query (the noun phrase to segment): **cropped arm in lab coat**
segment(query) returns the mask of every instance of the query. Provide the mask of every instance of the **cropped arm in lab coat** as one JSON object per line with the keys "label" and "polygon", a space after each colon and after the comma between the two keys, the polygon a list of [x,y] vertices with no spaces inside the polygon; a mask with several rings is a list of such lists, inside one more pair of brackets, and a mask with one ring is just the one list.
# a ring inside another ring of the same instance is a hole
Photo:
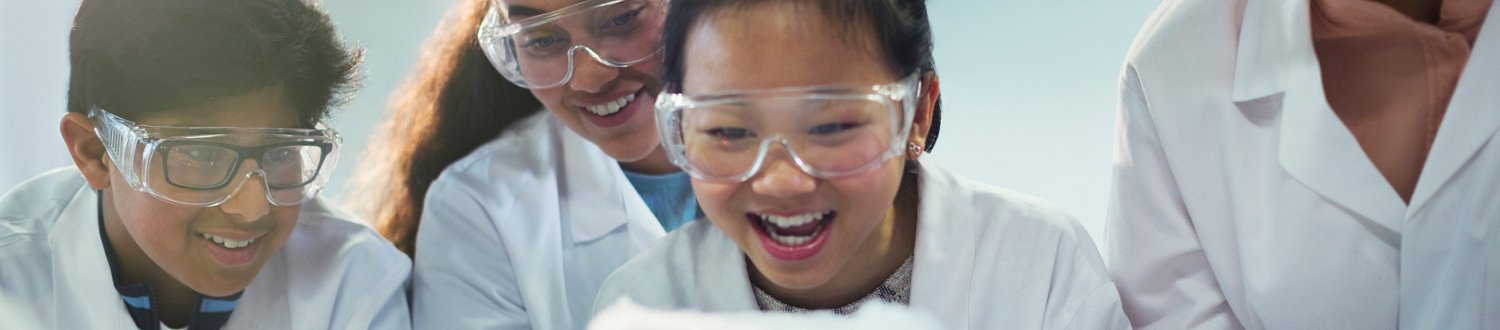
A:
{"label": "cropped arm in lab coat", "polygon": [[516,274],[511,265],[509,253],[490,214],[490,210],[484,206],[484,201],[512,201],[506,196],[488,196],[479,193],[457,180],[439,180],[429,188],[419,228],[415,260],[413,321],[416,329],[530,329],[531,325],[517,282]]}
{"label": "cropped arm in lab coat", "polygon": [[[412,329],[407,293],[410,283],[411,264],[405,255],[395,251],[388,243],[381,240],[367,243],[367,245],[381,244],[385,253],[378,254],[367,248],[360,251],[350,251],[349,254],[359,254],[348,258],[385,259],[381,264],[400,266],[372,274],[350,274],[343,282],[339,299],[355,307],[347,310],[335,309],[330,329]],[[340,312],[349,312],[353,315],[341,316]]]}
{"label": "cropped arm in lab coat", "polygon": [[[384,259],[379,264],[400,266],[377,270],[367,269],[350,270],[340,283],[337,306],[349,306],[340,308],[336,307],[329,311],[327,316],[313,316],[312,319],[326,318],[329,322],[328,329],[411,329],[410,310],[407,297],[411,264],[404,255],[397,252],[387,243],[382,240],[368,242],[364,245],[383,245],[381,250],[355,247],[347,249],[345,259]],[[292,303],[315,304],[319,303],[314,301],[296,301]],[[315,311],[305,309],[301,312],[316,313]],[[361,262],[365,264],[377,264],[376,262]],[[372,253],[377,251],[386,253]]]}
{"label": "cropped arm in lab coat", "polygon": [[1143,329],[1221,329],[1241,327],[1225,298],[1202,246],[1158,134],[1152,111],[1134,67],[1127,66],[1122,77],[1114,159],[1114,179],[1107,219],[1106,243],[1109,247],[1109,266],[1123,301],[1126,313],[1135,327]]}

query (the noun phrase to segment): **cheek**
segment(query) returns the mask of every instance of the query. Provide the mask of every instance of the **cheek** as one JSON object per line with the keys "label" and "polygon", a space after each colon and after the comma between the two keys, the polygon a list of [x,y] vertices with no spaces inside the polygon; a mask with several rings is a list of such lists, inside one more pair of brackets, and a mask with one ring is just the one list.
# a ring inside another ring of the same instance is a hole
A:
{"label": "cheek", "polygon": [[653,95],[660,92],[660,76],[663,65],[661,60],[661,56],[657,56],[656,59],[632,66],[627,70],[632,70],[636,72],[633,76],[637,76],[642,80],[645,85],[647,92]]}
{"label": "cheek", "polygon": [[269,215],[272,221],[275,221],[276,235],[278,245],[278,249],[280,242],[284,242],[293,231],[297,225],[300,214],[300,206],[290,206],[286,207],[274,207]]}
{"label": "cheek", "polygon": [[113,190],[114,207],[120,218],[121,222],[140,248],[158,260],[170,260],[174,258],[163,259],[161,255],[178,249],[186,244],[190,223],[202,208],[177,206],[158,199],[146,193],[135,191],[127,188]]}
{"label": "cheek", "polygon": [[742,210],[737,207],[738,203],[734,200],[737,192],[742,184],[738,183],[722,183],[701,181],[694,179],[692,183],[694,192],[700,206],[713,223],[726,232],[732,232],[737,228],[743,227],[745,223],[742,219]]}
{"label": "cheek", "polygon": [[569,115],[573,114],[572,109],[566,109],[562,103],[563,87],[553,87],[544,89],[531,89],[531,93],[546,107],[548,111],[561,118],[567,119]]}
{"label": "cheek", "polygon": [[845,222],[851,226],[872,227],[880,223],[885,217],[888,211],[894,206],[895,198],[901,182],[903,163],[899,159],[876,170],[863,174],[831,180],[830,184],[834,190],[840,193],[847,204],[842,206],[855,221]]}

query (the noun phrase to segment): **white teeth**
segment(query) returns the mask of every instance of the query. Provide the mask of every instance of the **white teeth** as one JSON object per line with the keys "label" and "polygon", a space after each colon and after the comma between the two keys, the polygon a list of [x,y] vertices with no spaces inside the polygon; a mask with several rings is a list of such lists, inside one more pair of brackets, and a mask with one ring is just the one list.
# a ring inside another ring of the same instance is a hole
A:
{"label": "white teeth", "polygon": [[245,247],[254,242],[257,238],[253,238],[243,241],[237,241],[206,233],[201,233],[202,237],[211,241],[221,246],[231,249],[233,249]]}
{"label": "white teeth", "polygon": [[606,116],[611,115],[617,112],[627,104],[635,99],[635,94],[630,94],[615,100],[601,104],[584,107],[591,113],[601,116]]}
{"label": "white teeth", "polygon": [[[811,235],[807,236],[782,236],[777,234],[773,231],[767,231],[767,234],[774,240],[784,245],[800,245],[812,239],[814,236]],[[817,230],[813,233],[816,234]]]}
{"label": "white teeth", "polygon": [[789,216],[765,215],[757,214],[760,218],[762,220],[778,227],[787,228],[801,226],[811,222],[821,220],[828,212],[818,212],[816,213],[806,213],[797,215]]}
{"label": "white teeth", "polygon": [[766,215],[762,214],[755,214],[765,228],[764,229],[770,238],[783,245],[800,245],[806,243],[816,237],[823,229],[821,224],[811,232],[803,236],[794,235],[784,236],[777,233],[777,228],[791,228],[805,225],[812,222],[823,220],[831,211],[825,212],[815,212],[789,216]]}

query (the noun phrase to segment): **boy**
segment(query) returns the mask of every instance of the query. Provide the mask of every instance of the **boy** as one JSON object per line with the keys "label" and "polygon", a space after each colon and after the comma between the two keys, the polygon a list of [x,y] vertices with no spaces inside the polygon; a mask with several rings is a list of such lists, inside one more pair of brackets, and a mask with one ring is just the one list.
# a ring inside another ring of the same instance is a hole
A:
{"label": "boy", "polygon": [[79,10],[70,39],[71,69],[67,112],[60,131],[75,165],[33,178],[0,198],[0,328],[102,329],[127,327],[212,329],[225,328],[410,328],[405,293],[411,262],[372,231],[315,197],[333,170],[340,141],[337,133],[318,124],[339,95],[347,92],[358,60],[340,45],[325,14],[297,0],[209,1],[173,0],[117,1],[84,0]]}

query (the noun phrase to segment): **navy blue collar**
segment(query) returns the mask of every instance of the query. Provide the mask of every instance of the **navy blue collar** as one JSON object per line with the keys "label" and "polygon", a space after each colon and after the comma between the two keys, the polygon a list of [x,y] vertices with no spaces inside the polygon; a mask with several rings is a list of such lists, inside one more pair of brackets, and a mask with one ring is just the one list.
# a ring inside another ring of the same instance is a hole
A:
{"label": "navy blue collar", "polygon": [[[111,276],[115,287],[137,327],[142,330],[159,329],[161,325],[158,312],[154,307],[155,293],[153,288],[145,283],[123,283],[119,274],[115,253],[106,234],[103,214],[102,195],[98,199],[98,210],[99,233],[105,254],[109,264]],[[192,314],[187,329],[195,330],[206,329],[220,329],[228,320],[243,291],[226,297],[212,297],[196,294],[199,308]]]}

